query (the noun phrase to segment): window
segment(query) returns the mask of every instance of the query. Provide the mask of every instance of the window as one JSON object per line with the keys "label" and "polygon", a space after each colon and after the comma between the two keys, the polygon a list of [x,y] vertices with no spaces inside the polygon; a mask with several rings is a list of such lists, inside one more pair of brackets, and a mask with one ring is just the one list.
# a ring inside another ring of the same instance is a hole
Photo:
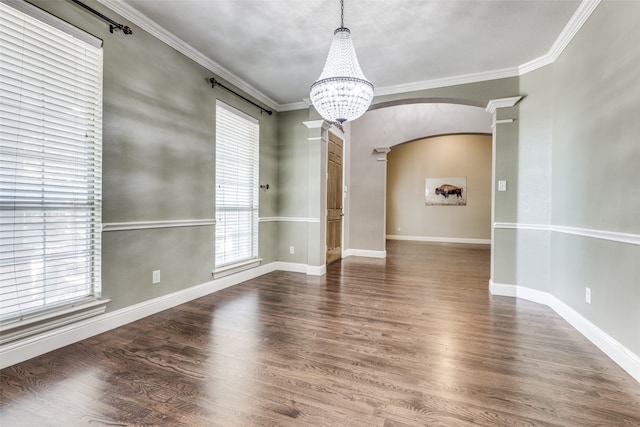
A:
{"label": "window", "polygon": [[215,263],[216,269],[227,266],[237,264],[257,258],[258,228],[258,159],[259,125],[257,120],[223,103],[218,101],[216,111],[216,228]]}
{"label": "window", "polygon": [[71,307],[88,304],[100,297],[101,209],[102,79],[102,56],[101,41],[24,2],[11,2],[16,8],[0,3],[0,148],[0,322],[3,326],[39,321],[51,313],[72,312]]}

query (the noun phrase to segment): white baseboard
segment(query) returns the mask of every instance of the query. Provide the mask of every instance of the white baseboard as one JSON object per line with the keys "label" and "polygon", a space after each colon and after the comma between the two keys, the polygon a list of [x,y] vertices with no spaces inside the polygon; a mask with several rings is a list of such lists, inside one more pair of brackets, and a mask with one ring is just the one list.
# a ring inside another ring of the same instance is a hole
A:
{"label": "white baseboard", "polygon": [[386,250],[382,251],[367,250],[361,249],[347,249],[343,251],[343,258],[351,256],[356,256],[374,258],[386,258]]}
{"label": "white baseboard", "polygon": [[489,285],[490,292],[494,295],[515,297],[524,299],[549,306],[552,309],[583,335],[636,380],[640,383],[640,357],[632,352],[612,337],[603,331],[569,306],[551,294],[546,292],[536,290],[521,286],[506,284],[498,284],[490,280]]}
{"label": "white baseboard", "polygon": [[274,267],[273,270],[292,272],[304,273],[308,275],[319,276],[326,274],[326,265],[317,266],[313,266],[306,264],[299,263],[283,262],[279,261],[273,263]]}
{"label": "white baseboard", "polygon": [[492,295],[504,296],[515,297],[517,296],[517,287],[513,285],[506,284],[494,283],[491,279],[489,282],[489,290]]}
{"label": "white baseboard", "polygon": [[0,369],[4,368],[79,341],[127,324],[159,312],[265,274],[275,270],[272,263],[208,282],[121,309],[75,323],[38,335],[3,346],[0,350]]}
{"label": "white baseboard", "polygon": [[320,266],[313,266],[307,265],[306,268],[306,274],[308,275],[317,276],[321,276],[326,274],[326,264],[324,264]]}
{"label": "white baseboard", "polygon": [[4,345],[0,347],[0,369],[1,369],[105,332],[162,311],[229,287],[277,270],[305,273],[311,275],[323,275],[326,271],[326,266],[310,266],[305,264],[274,262],[217,279],[118,310],[93,317],[21,340]]}
{"label": "white baseboard", "polygon": [[392,240],[414,241],[429,242],[450,243],[473,244],[482,244],[491,245],[491,239],[460,238],[452,237],[441,237],[419,236],[390,235],[387,235],[385,239]]}
{"label": "white baseboard", "polygon": [[301,273],[306,273],[307,269],[307,264],[278,261],[273,263],[274,267],[273,271],[283,271]]}

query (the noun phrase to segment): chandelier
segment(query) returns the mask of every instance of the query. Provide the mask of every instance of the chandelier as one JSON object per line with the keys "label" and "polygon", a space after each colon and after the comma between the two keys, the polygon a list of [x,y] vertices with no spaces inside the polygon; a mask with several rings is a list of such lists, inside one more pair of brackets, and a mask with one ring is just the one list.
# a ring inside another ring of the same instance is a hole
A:
{"label": "chandelier", "polygon": [[341,26],[335,30],[326,63],[322,72],[318,79],[310,88],[310,96],[312,104],[321,116],[329,122],[341,124],[356,119],[365,113],[372,101],[374,89],[373,84],[366,79],[360,67],[352,41],[349,29],[344,27],[344,0],[341,0]]}

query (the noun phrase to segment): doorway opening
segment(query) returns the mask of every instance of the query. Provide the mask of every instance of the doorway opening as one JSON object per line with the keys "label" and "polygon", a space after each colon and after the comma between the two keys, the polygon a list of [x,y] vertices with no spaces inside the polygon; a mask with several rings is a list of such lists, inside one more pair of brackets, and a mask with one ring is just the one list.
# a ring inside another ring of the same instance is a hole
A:
{"label": "doorway opening", "polygon": [[396,240],[482,244],[491,244],[491,193],[492,171],[492,136],[485,134],[454,134],[421,138],[394,146],[387,156],[386,233],[386,240]]}

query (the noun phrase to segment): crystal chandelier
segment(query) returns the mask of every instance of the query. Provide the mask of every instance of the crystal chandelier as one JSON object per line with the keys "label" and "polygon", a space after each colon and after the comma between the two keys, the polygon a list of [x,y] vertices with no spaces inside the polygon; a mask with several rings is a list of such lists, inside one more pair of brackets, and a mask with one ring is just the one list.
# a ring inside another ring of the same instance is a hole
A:
{"label": "crystal chandelier", "polygon": [[372,101],[374,89],[373,84],[366,79],[360,67],[351,38],[350,30],[344,27],[344,0],[341,0],[341,27],[335,30],[334,35],[323,71],[317,81],[310,87],[310,97],[313,105],[320,115],[327,121],[340,124],[356,119],[365,113]]}

